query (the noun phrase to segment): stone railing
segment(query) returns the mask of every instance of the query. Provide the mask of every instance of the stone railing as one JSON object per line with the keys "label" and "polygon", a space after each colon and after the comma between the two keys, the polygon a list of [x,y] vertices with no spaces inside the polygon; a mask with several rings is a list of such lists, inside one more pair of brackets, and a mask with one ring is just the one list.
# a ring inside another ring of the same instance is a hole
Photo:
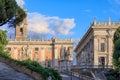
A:
{"label": "stone railing", "polygon": [[72,39],[57,39],[53,42],[52,40],[23,40],[25,41],[12,39],[7,41],[9,41],[9,43],[26,43],[27,45],[27,43],[31,44],[35,43],[33,44],[47,44],[58,43],[62,44],[65,43],[72,44],[70,43],[74,44],[73,43]]}
{"label": "stone railing", "polygon": [[26,74],[30,76],[36,80],[43,80],[42,76],[40,74],[33,71],[32,71],[24,66],[17,64],[16,63],[11,61],[11,62],[6,59],[2,57],[0,57],[0,62],[2,62],[10,66],[14,69],[18,71]]}
{"label": "stone railing", "polygon": [[[83,80],[96,80],[94,78],[86,75],[81,74],[76,72],[69,71],[65,71],[61,73],[65,74],[76,77]],[[71,80],[72,80],[72,79],[71,78]]]}
{"label": "stone railing", "polygon": [[109,68],[113,68],[113,66],[111,65],[103,65],[105,66],[99,65],[79,65],[81,66],[78,65],[70,67],[73,69],[85,69],[83,68],[88,69],[101,68],[106,68],[104,69]]}
{"label": "stone railing", "polygon": [[[96,22],[96,25],[105,25],[103,26],[109,25],[109,23],[107,22]],[[110,22],[110,26],[111,25],[120,25],[120,22]]]}

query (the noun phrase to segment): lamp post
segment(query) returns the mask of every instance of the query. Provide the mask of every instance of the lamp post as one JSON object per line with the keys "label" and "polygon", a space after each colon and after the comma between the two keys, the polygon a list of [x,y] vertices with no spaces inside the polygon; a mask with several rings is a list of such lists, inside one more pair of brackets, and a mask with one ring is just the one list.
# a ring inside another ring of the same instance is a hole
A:
{"label": "lamp post", "polygon": [[71,80],[72,80],[72,70],[70,71],[71,75]]}

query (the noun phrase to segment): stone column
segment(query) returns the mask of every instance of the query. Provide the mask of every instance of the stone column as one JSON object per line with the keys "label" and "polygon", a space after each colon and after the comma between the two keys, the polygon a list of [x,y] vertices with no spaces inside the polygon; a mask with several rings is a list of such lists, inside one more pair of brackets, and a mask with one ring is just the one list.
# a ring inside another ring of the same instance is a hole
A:
{"label": "stone column", "polygon": [[20,53],[20,62],[22,59],[22,54],[23,52],[21,48]]}
{"label": "stone column", "polygon": [[80,56],[79,54],[80,58],[80,61],[79,59],[80,64],[78,65],[83,65],[84,59],[84,51],[82,50],[80,54],[79,52]]}
{"label": "stone column", "polygon": [[108,54],[108,61],[109,59],[108,65],[112,65],[113,57],[113,45],[114,47],[113,42],[111,35],[108,40],[109,40],[109,54],[108,52],[109,56]]}
{"label": "stone column", "polygon": [[33,58],[32,53],[33,52],[32,49],[32,47],[29,54],[30,60],[34,59]]}
{"label": "stone column", "polygon": [[94,36],[94,65],[98,65],[98,49],[99,51],[98,47],[99,49],[99,44],[97,36]]}
{"label": "stone column", "polygon": [[44,48],[41,48],[41,65],[44,66],[46,65],[44,65],[45,61],[44,55],[45,56]]}
{"label": "stone column", "polygon": [[16,59],[17,61],[18,57],[18,52],[17,48],[15,49],[14,50],[14,59]]}
{"label": "stone column", "polygon": [[54,49],[54,66],[56,70],[58,67],[58,52],[56,46]]}

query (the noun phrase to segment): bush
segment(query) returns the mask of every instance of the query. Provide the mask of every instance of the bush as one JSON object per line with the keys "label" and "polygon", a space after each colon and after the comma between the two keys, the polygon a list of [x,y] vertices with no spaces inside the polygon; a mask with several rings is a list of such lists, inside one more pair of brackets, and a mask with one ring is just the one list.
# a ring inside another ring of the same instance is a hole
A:
{"label": "bush", "polygon": [[43,67],[38,63],[34,61],[29,60],[29,59],[25,61],[20,61],[12,59],[9,57],[8,53],[3,52],[5,53],[2,52],[2,54],[0,51],[0,56],[3,57],[11,62],[12,61],[19,65],[25,66],[29,69],[36,72],[41,74],[44,80],[48,80],[47,79],[50,75],[52,78],[52,80],[62,80],[62,79],[58,71],[51,68],[45,68]]}
{"label": "bush", "polygon": [[6,31],[0,30],[0,51],[3,52],[4,52],[5,46],[7,45],[8,41],[7,40]]}
{"label": "bush", "polygon": [[50,75],[52,78],[52,80],[62,80],[61,76],[60,75],[57,70],[55,70],[51,68],[44,68],[38,63],[34,61],[28,60],[27,61],[23,61],[23,62],[25,66],[33,71],[35,71],[41,74],[44,79],[44,80],[48,80],[47,79]]}
{"label": "bush", "polygon": [[120,80],[118,79],[120,74],[118,70],[117,70],[111,69],[113,70],[109,70],[106,74],[107,80]]}

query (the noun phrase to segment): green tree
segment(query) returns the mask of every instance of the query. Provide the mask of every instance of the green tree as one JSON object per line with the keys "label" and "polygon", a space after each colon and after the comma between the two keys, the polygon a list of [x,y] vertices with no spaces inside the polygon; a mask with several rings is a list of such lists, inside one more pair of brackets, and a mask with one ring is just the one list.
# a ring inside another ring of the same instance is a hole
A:
{"label": "green tree", "polygon": [[118,40],[120,39],[120,27],[118,27],[114,35],[114,43]]}
{"label": "green tree", "polygon": [[119,80],[120,70],[120,28],[119,26],[114,34],[114,42],[113,40],[114,44],[114,47],[113,60],[114,67],[115,69],[111,71],[109,71],[107,76],[108,80]]}
{"label": "green tree", "polygon": [[113,59],[114,65],[116,69],[120,70],[120,27],[118,27],[118,29],[116,31],[114,35],[114,50]]}
{"label": "green tree", "polygon": [[0,30],[0,51],[3,51],[8,42],[7,40],[6,31],[4,31]]}
{"label": "green tree", "polygon": [[1,26],[7,23],[10,25],[8,26],[14,26],[15,28],[15,25],[19,25],[20,22],[23,21],[23,20],[26,16],[26,14],[24,10],[20,7],[18,6],[15,0],[0,0],[0,26]]}

